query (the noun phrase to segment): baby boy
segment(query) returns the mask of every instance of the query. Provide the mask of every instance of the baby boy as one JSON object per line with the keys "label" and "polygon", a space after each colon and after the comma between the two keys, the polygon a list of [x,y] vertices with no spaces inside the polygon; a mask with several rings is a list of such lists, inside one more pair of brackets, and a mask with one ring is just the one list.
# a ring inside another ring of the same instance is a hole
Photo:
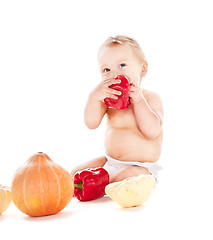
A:
{"label": "baby boy", "polygon": [[[98,60],[101,72],[102,80],[94,89],[90,94],[85,109],[85,123],[89,129],[94,129],[99,126],[104,116],[107,115],[107,126],[105,136],[105,155],[92,160],[81,165],[74,169],[71,174],[74,175],[77,171],[89,168],[103,167],[107,170],[110,176],[110,182],[120,181],[129,177],[133,177],[142,174],[152,174],[157,180],[157,173],[160,167],[157,163],[161,153],[162,139],[162,133],[163,111],[162,103],[160,98],[155,92],[140,88],[141,82],[148,70],[148,64],[144,54],[138,43],[133,39],[126,36],[117,36],[108,38],[99,49],[98,56]],[[119,75],[124,75],[129,81],[130,87],[129,96],[131,104],[126,109],[118,110],[107,106],[104,102],[105,98],[117,99],[121,92],[109,87],[113,84],[118,84],[122,81],[115,78]]]}

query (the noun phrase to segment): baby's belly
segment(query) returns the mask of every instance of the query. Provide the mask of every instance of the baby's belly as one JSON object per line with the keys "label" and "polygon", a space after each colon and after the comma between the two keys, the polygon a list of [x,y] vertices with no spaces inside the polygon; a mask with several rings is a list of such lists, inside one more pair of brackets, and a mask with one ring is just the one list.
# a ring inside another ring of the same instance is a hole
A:
{"label": "baby's belly", "polygon": [[112,128],[108,128],[105,134],[105,146],[106,154],[115,159],[125,161],[130,161],[149,162],[153,162],[158,160],[161,152],[162,134],[159,135],[156,139],[152,140],[147,139],[140,133],[138,129],[129,129],[121,128],[123,129]]}

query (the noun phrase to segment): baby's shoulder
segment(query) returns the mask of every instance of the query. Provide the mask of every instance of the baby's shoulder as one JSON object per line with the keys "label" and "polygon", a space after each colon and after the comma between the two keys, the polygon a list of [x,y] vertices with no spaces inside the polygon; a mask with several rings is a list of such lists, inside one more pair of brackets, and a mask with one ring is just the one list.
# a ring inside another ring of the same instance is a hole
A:
{"label": "baby's shoulder", "polygon": [[143,89],[142,92],[144,97],[150,106],[158,115],[161,119],[162,122],[163,116],[163,104],[159,95],[155,92],[149,90]]}
{"label": "baby's shoulder", "polygon": [[154,99],[153,98],[157,100],[157,99],[161,100],[160,99],[159,93],[158,95],[156,92],[146,89],[142,89],[142,92],[146,100],[150,99]]}

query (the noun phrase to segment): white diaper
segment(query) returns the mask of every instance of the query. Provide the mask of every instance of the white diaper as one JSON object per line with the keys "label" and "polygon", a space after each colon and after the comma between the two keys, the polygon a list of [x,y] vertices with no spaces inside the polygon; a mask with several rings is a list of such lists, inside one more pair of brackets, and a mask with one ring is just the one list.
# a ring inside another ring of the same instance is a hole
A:
{"label": "white diaper", "polygon": [[162,167],[155,162],[151,163],[152,162],[143,162],[127,161],[123,161],[117,160],[112,158],[107,155],[106,154],[107,161],[103,167],[109,174],[111,179],[113,177],[116,171],[117,170],[122,167],[125,166],[138,166],[146,168],[156,179],[158,182],[158,171],[162,169]]}

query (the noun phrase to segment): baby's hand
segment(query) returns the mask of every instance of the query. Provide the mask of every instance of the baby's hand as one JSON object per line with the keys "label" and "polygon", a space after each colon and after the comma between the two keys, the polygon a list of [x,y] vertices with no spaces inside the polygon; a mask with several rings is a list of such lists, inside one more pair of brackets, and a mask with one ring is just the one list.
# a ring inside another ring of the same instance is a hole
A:
{"label": "baby's hand", "polygon": [[122,81],[121,80],[109,79],[105,79],[94,89],[93,94],[92,92],[94,98],[99,101],[103,101],[104,99],[108,97],[113,99],[117,99],[119,98],[115,95],[119,95],[118,96],[122,94],[121,92],[110,88],[108,87],[113,84],[118,84]]}
{"label": "baby's hand", "polygon": [[135,104],[139,102],[143,99],[143,95],[141,89],[138,85],[136,85],[133,83],[131,83],[130,86],[130,91],[129,95],[131,99],[131,103]]}

